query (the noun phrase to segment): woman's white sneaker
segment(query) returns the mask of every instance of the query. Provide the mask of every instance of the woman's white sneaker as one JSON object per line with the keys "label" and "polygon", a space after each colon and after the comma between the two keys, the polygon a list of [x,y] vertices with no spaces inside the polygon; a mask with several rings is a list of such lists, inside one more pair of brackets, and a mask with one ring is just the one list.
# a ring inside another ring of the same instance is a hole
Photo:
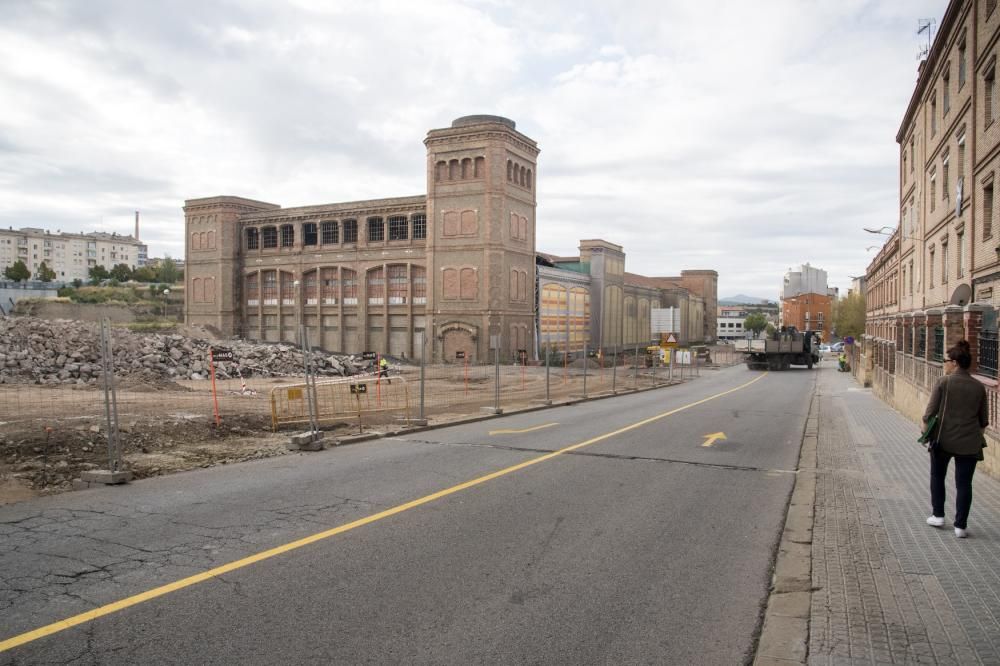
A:
{"label": "woman's white sneaker", "polygon": [[957,538],[968,538],[968,533],[966,529],[956,527],[954,531]]}
{"label": "woman's white sneaker", "polygon": [[928,525],[935,527],[942,527],[946,520],[942,517],[938,517],[931,515],[933,516],[928,517],[926,521]]}

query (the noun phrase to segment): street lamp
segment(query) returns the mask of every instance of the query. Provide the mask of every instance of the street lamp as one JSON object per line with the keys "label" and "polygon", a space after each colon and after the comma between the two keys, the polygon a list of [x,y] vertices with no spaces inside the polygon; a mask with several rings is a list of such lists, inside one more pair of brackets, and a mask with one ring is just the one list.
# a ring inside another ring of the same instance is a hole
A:
{"label": "street lamp", "polygon": [[166,319],[167,304],[167,300],[170,292],[169,288],[164,288],[162,293],[163,293],[164,302],[163,303],[163,318]]}

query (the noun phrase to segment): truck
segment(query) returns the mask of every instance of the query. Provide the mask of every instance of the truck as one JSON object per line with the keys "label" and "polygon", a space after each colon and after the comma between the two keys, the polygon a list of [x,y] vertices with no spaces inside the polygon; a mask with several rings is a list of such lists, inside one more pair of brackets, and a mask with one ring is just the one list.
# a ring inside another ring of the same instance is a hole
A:
{"label": "truck", "polygon": [[787,370],[792,365],[804,365],[810,369],[820,361],[819,340],[816,331],[799,331],[791,326],[777,331],[771,336],[760,339],[745,339],[733,341],[735,350],[743,353],[748,369],[779,370]]}

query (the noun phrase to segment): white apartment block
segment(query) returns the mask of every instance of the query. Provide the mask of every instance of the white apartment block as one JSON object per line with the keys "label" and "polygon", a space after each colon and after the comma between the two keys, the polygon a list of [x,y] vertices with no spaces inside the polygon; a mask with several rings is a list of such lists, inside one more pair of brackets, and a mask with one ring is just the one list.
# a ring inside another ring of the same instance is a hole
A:
{"label": "white apartment block", "polygon": [[827,271],[812,266],[807,262],[797,270],[790,269],[785,274],[781,296],[783,300],[803,294],[809,294],[830,295],[827,280]]}
{"label": "white apartment block", "polygon": [[88,272],[91,267],[101,265],[109,270],[115,266],[123,263],[134,269],[140,265],[140,256],[145,254],[146,246],[133,237],[104,232],[80,233],[51,233],[43,229],[26,227],[18,230],[0,230],[0,272],[19,260],[23,261],[35,279],[42,262],[56,274],[55,281],[69,282],[75,279],[88,280]]}

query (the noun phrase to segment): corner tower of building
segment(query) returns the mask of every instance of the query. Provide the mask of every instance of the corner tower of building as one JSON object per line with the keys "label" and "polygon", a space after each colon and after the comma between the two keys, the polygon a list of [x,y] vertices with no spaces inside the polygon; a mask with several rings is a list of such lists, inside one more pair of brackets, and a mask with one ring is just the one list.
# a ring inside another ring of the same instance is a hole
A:
{"label": "corner tower of building", "polygon": [[184,207],[186,236],[185,251],[185,324],[203,325],[221,335],[230,336],[240,334],[242,286],[241,273],[241,242],[240,217],[246,213],[278,209],[279,205],[231,196],[218,196],[187,200]]}
{"label": "corner tower of building", "polygon": [[516,359],[520,349],[530,357],[534,356],[535,212],[538,146],[533,140],[517,131],[514,121],[499,116],[475,115],[456,119],[449,128],[431,130],[424,142],[427,150],[428,283],[428,308],[436,353],[453,360],[459,351],[474,359],[488,359],[492,341],[498,344],[502,359]]}

